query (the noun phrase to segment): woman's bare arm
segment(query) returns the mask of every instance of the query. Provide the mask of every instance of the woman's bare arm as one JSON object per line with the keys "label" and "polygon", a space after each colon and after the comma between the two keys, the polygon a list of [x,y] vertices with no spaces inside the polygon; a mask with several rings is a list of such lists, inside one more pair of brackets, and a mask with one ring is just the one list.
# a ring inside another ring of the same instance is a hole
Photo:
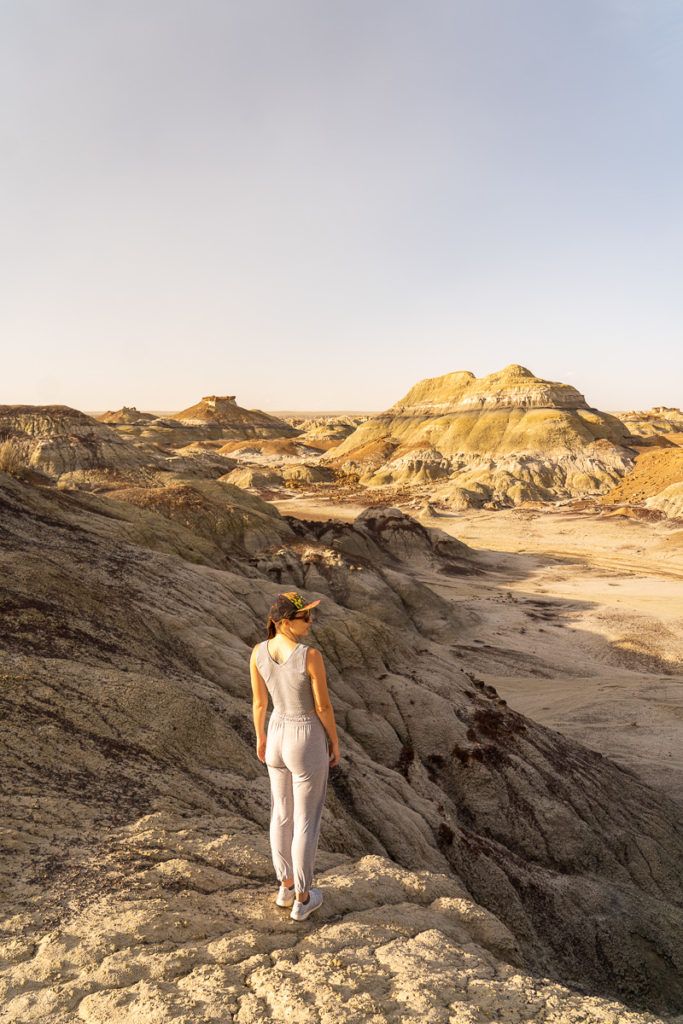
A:
{"label": "woman's bare arm", "polygon": [[306,666],[311,682],[316,712],[323,724],[333,747],[338,748],[339,744],[334,713],[329,694],[325,667],[321,652],[315,648],[310,647],[307,656],[307,662]]}
{"label": "woman's bare arm", "polygon": [[265,719],[268,706],[268,691],[264,681],[256,665],[256,647],[254,647],[250,660],[250,671],[252,691],[253,719],[256,732],[257,741],[264,739],[266,735],[265,724]]}

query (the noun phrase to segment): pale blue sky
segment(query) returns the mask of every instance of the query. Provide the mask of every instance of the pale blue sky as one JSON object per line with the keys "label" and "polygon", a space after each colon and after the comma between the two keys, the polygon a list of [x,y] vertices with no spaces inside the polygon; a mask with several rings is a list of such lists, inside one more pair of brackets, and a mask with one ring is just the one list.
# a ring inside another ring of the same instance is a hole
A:
{"label": "pale blue sky", "polygon": [[142,409],[181,409],[207,393],[236,394],[240,405],[270,409],[383,409],[420,379],[465,368],[481,376],[517,361],[544,378],[567,381],[603,410],[683,404],[683,1],[675,0],[181,0],[0,0],[0,245],[2,366],[0,403],[62,403],[89,410],[135,405]]}

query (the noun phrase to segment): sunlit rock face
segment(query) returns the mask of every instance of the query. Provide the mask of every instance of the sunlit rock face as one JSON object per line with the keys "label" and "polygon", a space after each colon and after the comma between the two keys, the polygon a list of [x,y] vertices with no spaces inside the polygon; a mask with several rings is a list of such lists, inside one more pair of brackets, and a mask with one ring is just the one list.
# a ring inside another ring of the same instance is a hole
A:
{"label": "sunlit rock face", "polygon": [[501,371],[479,379],[467,370],[421,381],[387,411],[365,421],[337,447],[320,457],[341,475],[369,486],[430,486],[434,497],[458,507],[481,504],[491,507],[517,504],[526,500],[552,500],[600,492],[616,484],[633,463],[634,451],[627,446],[631,435],[618,418],[589,407],[583,395],[570,385],[539,379],[523,366],[512,364]]}

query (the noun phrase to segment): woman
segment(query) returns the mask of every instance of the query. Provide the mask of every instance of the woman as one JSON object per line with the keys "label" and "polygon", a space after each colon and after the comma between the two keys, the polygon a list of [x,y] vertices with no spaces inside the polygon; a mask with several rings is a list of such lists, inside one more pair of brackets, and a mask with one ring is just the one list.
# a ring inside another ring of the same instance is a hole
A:
{"label": "woman", "polygon": [[[329,696],[323,659],[319,651],[300,642],[308,634],[312,620],[312,609],[320,603],[320,599],[307,603],[297,591],[279,594],[270,609],[267,625],[267,638],[253,647],[250,664],[258,759],[267,764],[271,787],[270,841],[274,867],[281,885],[275,902],[281,907],[292,907],[290,917],[301,922],[323,903],[322,890],[311,885],[330,768],[339,764],[340,754],[334,713]],[[268,692],[272,696],[274,709],[265,732],[265,717],[268,705]]]}

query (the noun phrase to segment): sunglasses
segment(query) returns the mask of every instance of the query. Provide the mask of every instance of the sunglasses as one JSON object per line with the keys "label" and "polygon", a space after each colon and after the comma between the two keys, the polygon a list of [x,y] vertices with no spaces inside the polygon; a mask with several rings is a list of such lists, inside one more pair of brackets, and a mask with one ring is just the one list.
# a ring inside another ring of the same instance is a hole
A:
{"label": "sunglasses", "polygon": [[292,618],[297,619],[301,619],[304,621],[308,622],[312,621],[313,616],[311,610],[307,610],[302,613],[298,613]]}

